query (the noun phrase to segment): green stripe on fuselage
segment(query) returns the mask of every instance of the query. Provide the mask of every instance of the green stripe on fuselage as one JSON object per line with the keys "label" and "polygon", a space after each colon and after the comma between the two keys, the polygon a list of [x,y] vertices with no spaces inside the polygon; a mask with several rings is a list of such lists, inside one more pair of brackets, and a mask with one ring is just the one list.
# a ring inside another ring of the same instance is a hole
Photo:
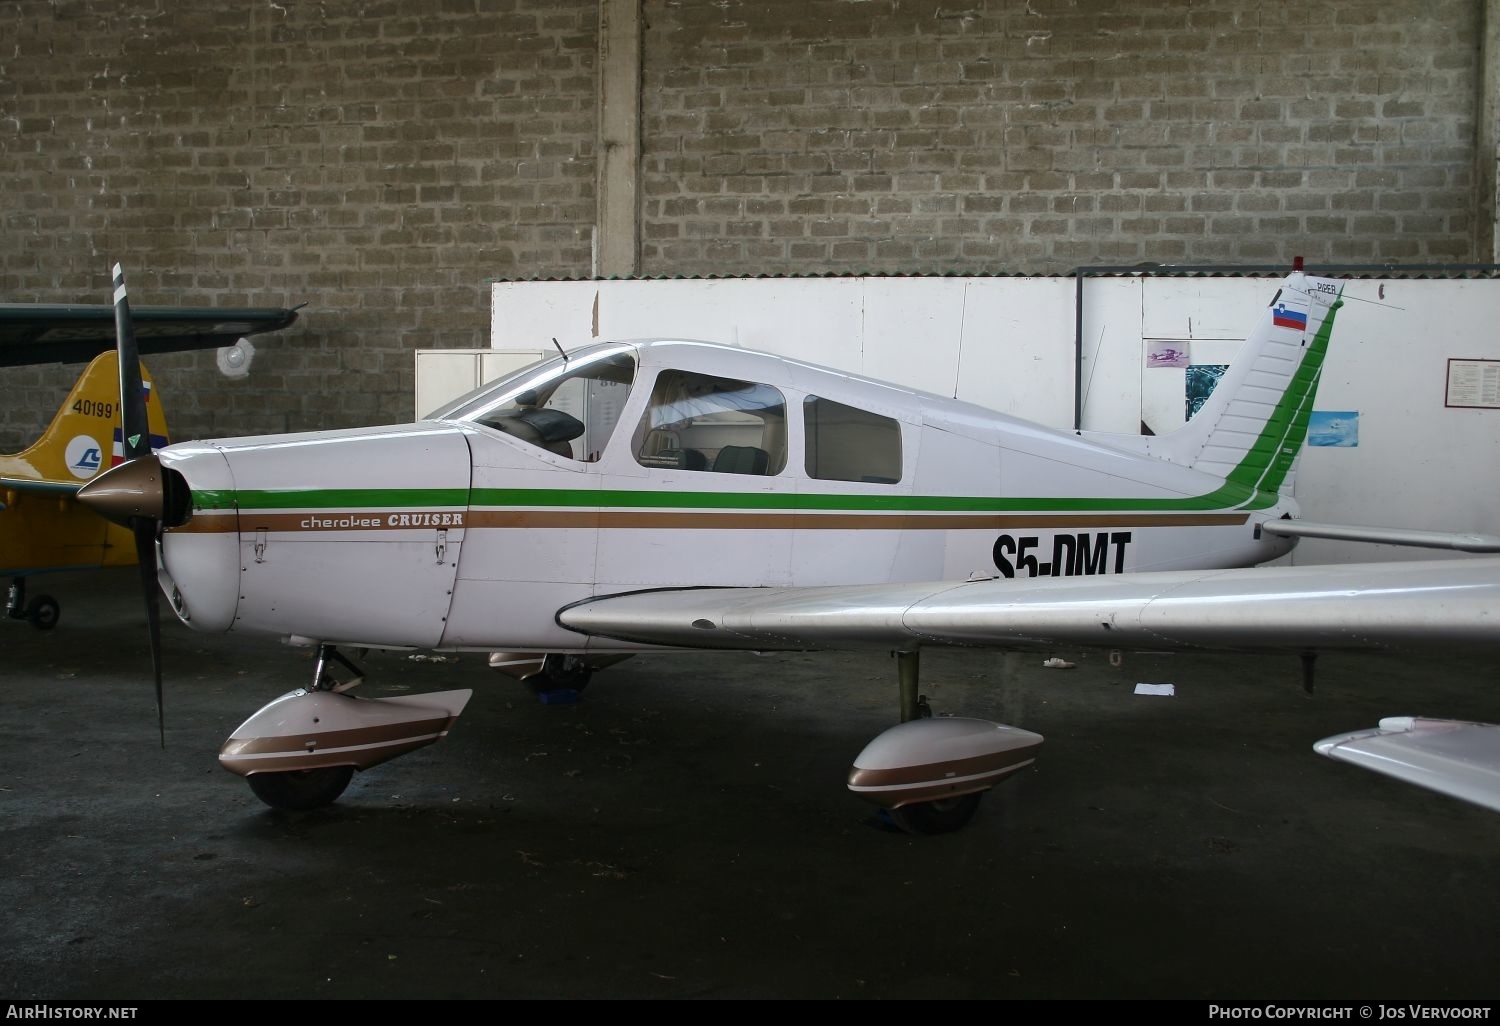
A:
{"label": "green stripe on fuselage", "polygon": [[465,488],[439,489],[343,489],[193,490],[194,510],[285,510],[306,511],[326,509],[424,509],[439,508],[466,509],[469,503],[469,491]]}

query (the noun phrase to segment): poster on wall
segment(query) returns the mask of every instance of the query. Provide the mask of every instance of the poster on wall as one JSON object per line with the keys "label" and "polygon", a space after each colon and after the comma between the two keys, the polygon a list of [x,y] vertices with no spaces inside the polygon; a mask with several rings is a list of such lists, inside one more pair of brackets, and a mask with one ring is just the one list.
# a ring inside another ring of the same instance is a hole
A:
{"label": "poster on wall", "polygon": [[1445,407],[1452,408],[1500,408],[1500,360],[1448,359]]}
{"label": "poster on wall", "polygon": [[1227,368],[1228,364],[1193,364],[1188,366],[1185,378],[1185,419],[1190,421],[1208,398]]}
{"label": "poster on wall", "polygon": [[1151,368],[1187,368],[1190,364],[1190,351],[1188,342],[1153,340],[1148,342],[1146,354],[1146,367]]}
{"label": "poster on wall", "polygon": [[1315,411],[1311,412],[1306,443],[1311,446],[1334,447],[1357,447],[1359,416],[1357,411]]}

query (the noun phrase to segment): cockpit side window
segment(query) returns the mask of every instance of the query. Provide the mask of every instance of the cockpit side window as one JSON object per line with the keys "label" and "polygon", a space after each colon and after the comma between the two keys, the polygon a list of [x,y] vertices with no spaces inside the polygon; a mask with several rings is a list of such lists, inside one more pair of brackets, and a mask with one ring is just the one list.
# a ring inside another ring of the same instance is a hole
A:
{"label": "cockpit side window", "polygon": [[888,484],[899,483],[902,471],[901,426],[896,420],[816,396],[808,396],[804,402],[805,465],[808,476],[813,479]]}
{"label": "cockpit side window", "polygon": [[509,378],[496,390],[468,400],[461,408],[447,413],[451,419],[466,420],[508,434],[526,443],[567,458],[589,463],[599,459],[619,420],[634,377],[636,363],[630,354],[619,351],[577,361],[553,360]]}
{"label": "cockpit side window", "polygon": [[659,374],[650,401],[633,439],[636,458],[643,466],[696,471],[770,476],[781,473],[787,462],[786,400],[778,390],[768,385],[677,370],[665,370]]}

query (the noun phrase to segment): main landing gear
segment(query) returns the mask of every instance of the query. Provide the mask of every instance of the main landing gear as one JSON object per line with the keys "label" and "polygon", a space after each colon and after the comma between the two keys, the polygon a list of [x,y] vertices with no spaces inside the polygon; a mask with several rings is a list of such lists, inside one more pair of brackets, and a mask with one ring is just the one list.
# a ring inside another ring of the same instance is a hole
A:
{"label": "main landing gear", "polygon": [[581,692],[591,679],[593,667],[577,655],[550,653],[544,656],[540,671],[525,678],[524,681],[533,694],[541,698],[552,692],[562,691]]}
{"label": "main landing gear", "polygon": [[919,651],[897,652],[902,722],[879,735],[858,755],[849,773],[848,787],[856,794],[882,807],[899,828],[911,834],[940,834],[960,829],[972,818],[984,793],[1005,777],[1031,764],[1043,738],[1038,734],[986,720],[967,718],[933,718],[926,698],[918,693]]}
{"label": "main landing gear", "polygon": [[[363,681],[362,671],[332,645],[319,645],[311,686],[280,696],[246,720],[225,742],[219,755],[221,766],[246,778],[253,793],[272,808],[302,812],[330,804],[341,796],[356,770],[363,770],[444,738],[473,693],[469,690],[376,699],[356,698],[345,693]],[[335,664],[353,675],[342,681],[335,676]]]}
{"label": "main landing gear", "polygon": [[539,700],[551,704],[561,704],[577,700],[595,671],[606,668],[630,657],[628,653],[584,656],[567,653],[549,653],[494,651],[489,654],[489,666],[523,683]]}
{"label": "main landing gear", "polygon": [[49,595],[44,594],[35,596],[28,603],[26,599],[26,577],[14,577],[10,585],[7,595],[6,614],[8,618],[27,621],[38,630],[51,630],[57,623],[60,617],[60,607],[57,601]]}

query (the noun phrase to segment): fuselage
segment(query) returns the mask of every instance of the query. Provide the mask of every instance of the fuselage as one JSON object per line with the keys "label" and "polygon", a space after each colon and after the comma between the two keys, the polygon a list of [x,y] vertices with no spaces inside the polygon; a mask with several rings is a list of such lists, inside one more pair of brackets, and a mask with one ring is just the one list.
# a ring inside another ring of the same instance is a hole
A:
{"label": "fuselage", "polygon": [[1256,535],[1258,522],[1297,513],[1291,500],[1114,444],[1105,436],[1056,431],[957,401],[777,357],[707,343],[655,340],[607,343],[523,370],[417,424],[175,444],[160,452],[163,466],[182,475],[192,493],[192,517],[162,533],[162,585],[189,626],[370,646],[484,650],[577,651],[631,647],[585,638],[556,624],[558,609],[594,596],[652,588],[799,586],[999,577],[1067,576],[1252,565],[1283,555],[1290,542]]}

